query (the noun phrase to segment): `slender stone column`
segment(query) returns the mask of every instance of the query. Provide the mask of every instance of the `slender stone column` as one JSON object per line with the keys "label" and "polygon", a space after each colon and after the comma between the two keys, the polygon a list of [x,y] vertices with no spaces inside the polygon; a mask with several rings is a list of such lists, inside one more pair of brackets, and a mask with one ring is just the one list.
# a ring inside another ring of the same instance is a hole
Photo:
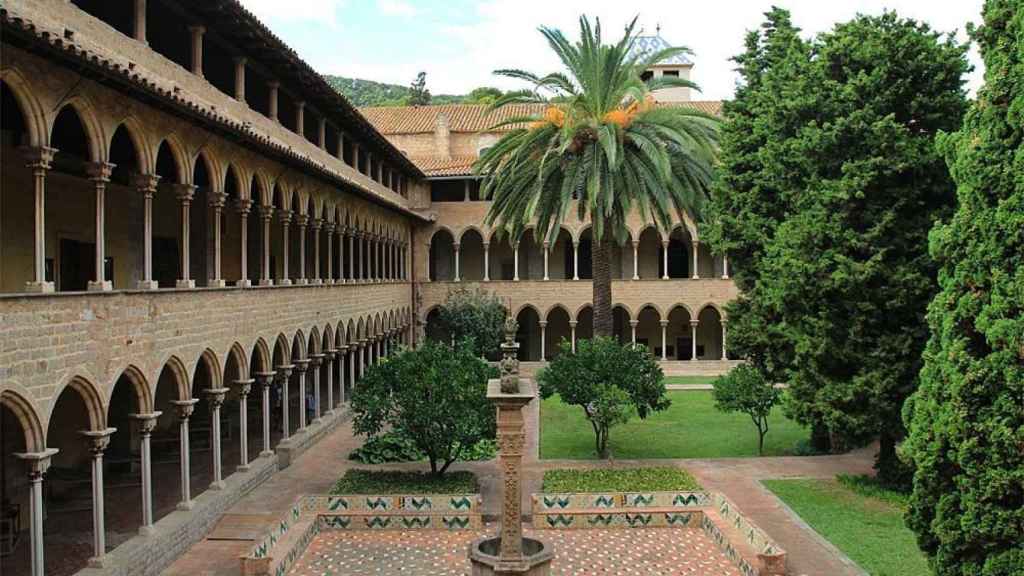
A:
{"label": "slender stone column", "polygon": [[343,345],[336,348],[336,356],[338,364],[338,385],[339,389],[338,400],[339,405],[344,404],[346,400],[345,393],[346,374],[347,366],[350,364],[348,360],[348,346]]}
{"label": "slender stone column", "polygon": [[356,382],[356,355],[358,348],[358,344],[354,343],[347,347],[348,354],[347,355],[347,361],[349,372],[349,385],[354,389]]}
{"label": "slender stone column", "polygon": [[140,535],[152,535],[155,531],[153,525],[152,487],[151,462],[151,435],[156,426],[158,418],[163,412],[158,411],[147,414],[130,414],[129,417],[139,422],[141,470],[142,513],[143,519],[139,531]]}
{"label": "slender stone column", "polygon": [[308,215],[300,214],[296,216],[296,222],[298,227],[299,249],[299,263],[298,278],[295,284],[303,285],[307,284],[306,273],[306,230],[309,219]]}
{"label": "slender stone column", "polygon": [[261,269],[259,286],[273,286],[273,281],[270,276],[271,228],[271,222],[274,210],[273,206],[264,206],[260,205],[259,209],[262,226],[261,249]]}
{"label": "slender stone column", "polygon": [[320,367],[325,356],[322,354],[315,354],[310,357],[309,369],[312,376],[312,385],[314,389],[314,415],[313,422],[318,423],[321,418],[320,377]]}
{"label": "slender stone column", "polygon": [[543,280],[548,282],[549,278],[549,260],[550,246],[549,242],[545,241],[542,246],[543,252]]}
{"label": "slender stone column", "polygon": [[638,320],[630,320],[629,322],[631,329],[631,343],[636,345],[637,330],[637,326],[639,322]]}
{"label": "slender stone column", "polygon": [[723,253],[723,270],[722,279],[729,279],[729,274],[728,257],[727,253]]}
{"label": "slender stone column", "polygon": [[277,367],[277,377],[281,386],[282,400],[282,441],[286,440],[290,437],[289,428],[290,430],[289,415],[289,383],[292,372],[295,366],[291,365],[282,365]]}
{"label": "slender stone column", "polygon": [[295,102],[296,112],[296,132],[299,136],[303,137],[305,136],[304,123],[304,115],[305,101],[300,101]]}
{"label": "slender stone column", "polygon": [[[26,284],[25,291],[30,292],[45,293],[54,291],[54,282],[47,281],[45,273],[45,261],[46,257],[45,244],[45,191],[46,175],[57,149],[46,147],[35,147],[23,149],[27,165],[33,172],[34,200],[34,280]],[[50,465],[48,456],[43,471]],[[40,552],[39,558],[41,563],[42,557]],[[42,471],[39,476],[41,482]]]}
{"label": "slender stone column", "polygon": [[263,449],[260,454],[261,457],[274,455],[271,448],[270,431],[270,392],[276,372],[258,372],[254,374],[257,383],[260,387],[261,391],[262,438],[263,440]]}
{"label": "slender stone column", "polygon": [[330,222],[326,222],[323,227],[326,238],[326,242],[327,252],[325,261],[326,265],[324,283],[329,284],[335,284],[333,268],[334,256],[334,231],[335,225]]}
{"label": "slender stone column", "polygon": [[697,361],[697,328],[699,324],[699,320],[690,320],[691,329],[692,351],[691,357],[691,361]]}
{"label": "slender stone column", "polygon": [[43,494],[42,487],[43,477],[50,465],[52,456],[57,453],[58,449],[48,448],[40,452],[26,453],[16,453],[12,455],[24,461],[29,469],[29,521],[31,568],[31,576],[45,576],[43,521]]}
{"label": "slender stone column", "polygon": [[105,522],[104,499],[103,453],[109,444],[110,436],[116,431],[115,427],[95,431],[89,430],[80,432],[87,440],[89,450],[92,456],[92,487],[93,517],[93,556],[88,560],[89,567],[102,568],[105,554]]}
{"label": "slender stone column", "polygon": [[579,281],[579,242],[573,242],[573,280]]}
{"label": "slender stone column", "polygon": [[222,276],[222,269],[221,265],[222,255],[221,230],[221,214],[225,204],[226,196],[223,192],[211,191],[209,198],[209,204],[212,211],[212,215],[213,255],[213,277],[208,280],[207,287],[224,287],[226,284]]}
{"label": "slender stone column", "polygon": [[662,244],[663,251],[662,256],[663,272],[662,279],[667,281],[670,277],[669,274],[668,261],[669,241],[663,241]]}
{"label": "slender stone column", "polygon": [[660,320],[661,330],[661,360],[666,362],[667,358],[667,327],[669,323],[668,320]]}
{"label": "slender stone column", "polygon": [[189,26],[191,34],[191,68],[193,73],[199,77],[203,77],[203,36],[206,30],[204,26]]}
{"label": "slender stone column", "polygon": [[281,210],[279,217],[282,227],[282,258],[283,272],[282,277],[279,282],[280,285],[291,285],[292,283],[289,262],[290,252],[289,231],[289,227],[292,217],[292,213],[287,210]]}
{"label": "slender stone column", "polygon": [[336,355],[336,349],[327,349],[324,354],[324,360],[326,367],[327,379],[326,383],[327,395],[327,409],[322,412],[326,415],[334,415],[334,396],[333,392],[334,380],[334,362]]}
{"label": "slender stone column", "polygon": [[540,334],[540,361],[543,362],[546,360],[546,332],[547,320],[539,320]]}
{"label": "slender stone column", "polygon": [[569,322],[571,333],[571,349],[574,354],[576,351],[576,329],[579,321],[571,320]]}
{"label": "slender stone column", "polygon": [[460,244],[456,243],[454,245],[454,264],[455,268],[454,273],[454,281],[459,283],[460,279]]}
{"label": "slender stone column", "polygon": [[248,415],[247,398],[251,390],[252,384],[256,381],[253,379],[240,379],[232,382],[232,385],[238,390],[239,400],[240,434],[239,442],[240,444],[240,462],[238,468],[239,472],[249,470],[248,447]]}
{"label": "slender stone column", "polygon": [[518,241],[513,244],[514,262],[514,274],[513,281],[519,281],[519,243]]}
{"label": "slender stone column", "polygon": [[301,359],[295,361],[295,370],[297,374],[299,390],[299,426],[295,434],[305,433],[307,424],[306,409],[306,370],[309,368],[310,359]]}
{"label": "slender stone column", "polygon": [[134,39],[144,44],[147,44],[146,23],[146,0],[134,0],[134,20],[133,35]]}
{"label": "slender stone column", "polygon": [[200,400],[193,398],[186,400],[178,400],[169,402],[176,408],[179,419],[180,463],[181,487],[182,498],[177,506],[177,510],[192,510],[193,504],[190,493],[190,463],[189,430],[188,421],[194,410],[194,406]]}
{"label": "slender stone column", "polygon": [[311,284],[318,285],[322,283],[320,275],[320,232],[322,220],[314,218],[310,222],[310,227],[313,243],[313,266]]}
{"label": "slender stone column", "polygon": [[181,249],[180,260],[180,277],[175,284],[177,288],[195,288],[195,281],[191,279],[190,272],[190,207],[196,187],[188,184],[177,184],[175,188],[175,194],[180,204],[180,237],[179,244]]}
{"label": "slender stone column", "polygon": [[213,480],[210,486],[211,489],[219,490],[224,488],[224,484],[222,474],[222,456],[221,433],[220,410],[229,388],[205,389],[204,392],[210,407],[211,417],[211,442],[213,455]]}
{"label": "slender stone column", "polygon": [[483,263],[484,268],[483,281],[488,282],[490,281],[489,270],[489,243],[485,242],[483,245],[484,262]]}
{"label": "slender stone column", "polygon": [[[143,196],[143,226],[144,256],[143,279],[137,282],[136,288],[140,290],[154,290],[158,288],[158,283],[152,279],[152,250],[153,226],[152,209],[153,199],[157,189],[160,176],[148,174],[140,174],[133,177],[133,183],[136,188]],[[139,0],[144,4],[145,0]]]}
{"label": "slender stone column", "polygon": [[275,81],[271,81],[267,83],[268,89],[268,117],[274,121],[279,121],[278,110],[278,106],[279,82]]}
{"label": "slender stone column", "polygon": [[359,280],[364,283],[367,279],[367,243],[368,241],[366,233],[359,231],[359,249],[360,253],[359,264],[360,265]]}
{"label": "slender stone column", "polygon": [[638,253],[639,241],[635,241],[632,243],[633,251],[633,280],[639,280],[640,278],[638,272]]}
{"label": "slender stone column", "polygon": [[349,282],[355,282],[356,280],[354,272],[355,250],[355,243],[356,231],[352,229],[348,229],[348,235],[347,233],[349,250],[348,274],[347,278]]}
{"label": "slender stone column", "polygon": [[245,89],[245,76],[247,59],[244,57],[234,57],[235,71],[235,98],[241,102],[246,102]]}
{"label": "slender stone column", "polygon": [[87,174],[94,185],[95,197],[94,203],[95,207],[95,220],[94,224],[95,232],[95,275],[93,280],[88,282],[87,289],[91,291],[108,291],[112,289],[112,283],[105,278],[105,191],[114,165],[107,162],[95,162],[87,165]]}
{"label": "slender stone column", "polygon": [[318,123],[318,147],[322,149],[326,149],[326,118],[320,116]]}
{"label": "slender stone column", "polygon": [[726,339],[727,333],[726,325],[727,323],[725,319],[721,320],[722,332],[722,345],[721,360],[728,360],[727,354]]}
{"label": "slender stone column", "polygon": [[237,204],[237,210],[239,214],[240,222],[240,278],[236,284],[239,287],[250,287],[251,283],[248,272],[248,219],[250,209],[252,205],[252,200],[248,199],[240,199]]}
{"label": "slender stone column", "polygon": [[368,350],[367,343],[368,342],[365,338],[359,341],[358,375],[358,379],[361,380],[363,376],[364,372],[365,362],[365,356]]}
{"label": "slender stone column", "polygon": [[692,279],[699,279],[698,264],[699,242],[695,240],[692,243],[693,267],[692,275]]}

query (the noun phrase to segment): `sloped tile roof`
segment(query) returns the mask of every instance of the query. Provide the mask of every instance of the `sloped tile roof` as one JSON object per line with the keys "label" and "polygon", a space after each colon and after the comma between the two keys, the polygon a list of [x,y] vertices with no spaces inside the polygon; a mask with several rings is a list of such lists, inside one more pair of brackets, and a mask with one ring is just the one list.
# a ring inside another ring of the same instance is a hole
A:
{"label": "sloped tile roof", "polygon": [[435,156],[428,156],[418,157],[414,156],[409,158],[429,177],[438,177],[465,176],[472,173],[472,166],[478,157],[475,156],[455,156],[451,157]]}

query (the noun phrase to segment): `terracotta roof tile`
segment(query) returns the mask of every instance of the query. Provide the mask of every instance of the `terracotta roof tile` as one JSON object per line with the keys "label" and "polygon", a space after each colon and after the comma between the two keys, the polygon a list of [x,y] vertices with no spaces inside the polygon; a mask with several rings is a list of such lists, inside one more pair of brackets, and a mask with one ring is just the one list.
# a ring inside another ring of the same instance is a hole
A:
{"label": "terracotta roof tile", "polygon": [[414,163],[429,177],[465,176],[472,173],[472,166],[478,157],[475,156],[455,156],[451,157],[435,156],[426,156],[418,157],[414,156],[409,159]]}

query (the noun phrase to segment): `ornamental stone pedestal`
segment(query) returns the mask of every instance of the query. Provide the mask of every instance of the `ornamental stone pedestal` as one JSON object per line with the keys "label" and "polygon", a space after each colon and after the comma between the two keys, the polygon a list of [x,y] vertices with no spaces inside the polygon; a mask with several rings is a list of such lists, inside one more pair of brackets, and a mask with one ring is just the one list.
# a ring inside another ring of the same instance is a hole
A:
{"label": "ornamental stone pedestal", "polygon": [[502,505],[499,536],[480,539],[470,544],[469,553],[473,576],[509,575],[546,576],[550,573],[550,563],[554,556],[552,547],[539,540],[523,536],[521,516],[522,489],[521,482],[522,457],[525,445],[525,430],[522,408],[537,396],[533,380],[519,377],[517,354],[518,344],[514,340],[517,329],[517,322],[510,317],[505,324],[506,339],[502,346],[503,358],[500,363],[501,378],[488,381],[488,397],[497,407],[497,434],[499,453],[499,463],[502,473]]}

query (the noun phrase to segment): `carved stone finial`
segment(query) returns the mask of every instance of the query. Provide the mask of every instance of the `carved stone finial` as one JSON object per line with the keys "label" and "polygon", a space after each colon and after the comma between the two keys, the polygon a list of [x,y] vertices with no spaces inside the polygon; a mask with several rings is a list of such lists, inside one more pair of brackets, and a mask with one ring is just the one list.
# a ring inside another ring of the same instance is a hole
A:
{"label": "carved stone finial", "polygon": [[506,319],[504,326],[505,340],[501,346],[503,357],[499,364],[500,372],[500,388],[502,393],[519,393],[519,365],[517,357],[519,345],[514,339],[518,329],[518,323],[510,314]]}

